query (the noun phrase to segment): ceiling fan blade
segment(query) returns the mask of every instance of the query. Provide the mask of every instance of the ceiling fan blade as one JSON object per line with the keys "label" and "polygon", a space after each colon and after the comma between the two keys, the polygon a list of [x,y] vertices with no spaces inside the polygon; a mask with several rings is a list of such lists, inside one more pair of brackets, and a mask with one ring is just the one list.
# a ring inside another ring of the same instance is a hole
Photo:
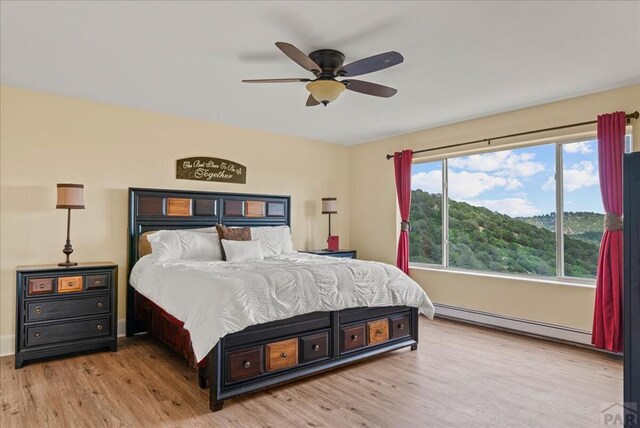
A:
{"label": "ceiling fan blade", "polygon": [[396,94],[397,90],[393,88],[369,82],[349,79],[342,82],[346,84],[346,89],[357,92],[369,95],[388,98]]}
{"label": "ceiling fan blade", "polygon": [[359,60],[351,63],[344,66],[338,71],[338,75],[351,77],[365,74],[377,71],[402,63],[404,59],[400,53],[394,51],[390,51],[385,53],[380,54]]}
{"label": "ceiling fan blade", "polygon": [[306,106],[315,106],[320,104],[320,102],[319,102],[310,94],[306,102]]}
{"label": "ceiling fan blade", "polygon": [[301,82],[310,82],[311,80],[312,79],[300,78],[281,78],[277,79],[250,79],[242,80],[243,83],[280,83]]}
{"label": "ceiling fan blade", "polygon": [[302,67],[307,70],[317,74],[321,73],[321,68],[312,60],[305,54],[297,48],[291,44],[284,42],[276,42],[275,45],[286,55]]}

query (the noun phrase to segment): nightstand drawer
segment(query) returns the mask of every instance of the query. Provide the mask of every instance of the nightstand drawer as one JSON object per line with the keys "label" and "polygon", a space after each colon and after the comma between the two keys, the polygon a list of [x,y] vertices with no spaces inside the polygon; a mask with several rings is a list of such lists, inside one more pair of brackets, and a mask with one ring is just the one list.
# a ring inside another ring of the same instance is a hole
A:
{"label": "nightstand drawer", "polygon": [[57,284],[57,293],[81,292],[83,289],[83,276],[75,276],[73,277],[59,277]]}
{"label": "nightstand drawer", "polygon": [[86,290],[94,290],[105,289],[109,288],[108,274],[101,274],[99,275],[93,275],[85,277],[86,283]]}
{"label": "nightstand drawer", "polygon": [[29,279],[28,284],[27,293],[29,296],[47,294],[52,294],[54,291],[53,278],[35,278],[33,279]]}
{"label": "nightstand drawer", "polygon": [[25,343],[27,347],[36,346],[54,343],[92,338],[96,337],[107,336],[111,334],[110,323],[110,316],[88,320],[53,324],[46,324],[34,326],[27,326],[25,334]]}
{"label": "nightstand drawer", "polygon": [[31,301],[26,304],[26,321],[31,322],[43,320],[66,318],[91,315],[97,315],[110,312],[110,295],[101,296],[77,299],[78,298],[52,301]]}

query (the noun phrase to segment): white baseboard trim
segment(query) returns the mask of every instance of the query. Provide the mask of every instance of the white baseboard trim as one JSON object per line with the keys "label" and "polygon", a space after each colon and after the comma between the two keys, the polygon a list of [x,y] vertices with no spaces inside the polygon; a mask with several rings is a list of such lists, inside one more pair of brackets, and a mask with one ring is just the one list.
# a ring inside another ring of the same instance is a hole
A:
{"label": "white baseboard trim", "polygon": [[[7,335],[0,336],[0,357],[11,355],[15,354],[15,334]],[[126,319],[119,319],[117,322],[117,336],[121,337],[125,336],[126,332]]]}
{"label": "white baseboard trim", "polygon": [[511,317],[441,304],[434,304],[436,311],[436,317],[439,317],[463,321],[525,334],[535,336],[579,344],[591,346],[591,332],[574,328]]}

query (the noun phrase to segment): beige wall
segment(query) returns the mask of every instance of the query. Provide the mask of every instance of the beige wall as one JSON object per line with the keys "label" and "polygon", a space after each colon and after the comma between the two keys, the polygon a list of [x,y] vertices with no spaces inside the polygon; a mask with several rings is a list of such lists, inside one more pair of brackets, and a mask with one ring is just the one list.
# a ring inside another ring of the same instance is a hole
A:
{"label": "beige wall", "polygon": [[[399,220],[397,211],[392,161],[385,160],[385,154],[406,148],[418,149],[436,147],[495,136],[595,119],[597,114],[619,110],[630,112],[640,109],[640,85],[628,87],[486,117],[353,146],[349,153],[351,197],[350,239],[353,247],[358,249],[358,257],[394,263]],[[411,275],[427,292],[434,302],[455,306],[587,330],[591,329],[594,292],[593,287],[561,285],[548,282],[484,276],[422,269],[411,269]],[[637,150],[640,140],[640,125],[636,120],[632,139]],[[527,141],[523,139],[506,141],[511,144]],[[455,151],[441,151],[440,154],[453,154]],[[588,131],[594,127],[586,127],[578,131]],[[565,132],[577,132],[576,128]]]}
{"label": "beige wall", "polygon": [[[427,148],[525,130],[588,120],[599,113],[618,110],[634,111],[640,107],[640,85],[629,87],[418,132],[351,147],[345,147],[137,110],[6,87],[0,91],[0,237],[0,337],[9,338],[14,333],[15,301],[15,267],[26,264],[55,263],[62,260],[66,217],[63,211],[55,209],[55,184],[59,182],[77,182],[85,184],[86,210],[72,212],[73,259],[79,261],[111,260],[121,265],[119,318],[123,320],[125,299],[127,188],[131,186],[237,192],[288,194],[292,196],[292,223],[295,248],[302,249],[324,246],[327,219],[320,214],[319,199],[331,195],[351,204],[342,203],[333,223],[343,246],[357,249],[361,258],[394,263],[398,223],[392,163],[384,158],[385,154],[404,148]],[[411,274],[426,290],[434,302],[588,330],[591,324],[593,289],[546,282],[413,269]],[[196,182],[175,179],[175,159],[197,155],[227,158],[245,164],[248,170],[247,185]],[[636,149],[640,141],[640,126],[633,130]]]}
{"label": "beige wall", "polygon": [[[247,130],[208,122],[187,119],[6,87],[2,87],[0,94],[1,221],[0,274],[0,335],[7,337],[14,333],[15,301],[15,270],[17,265],[56,263],[65,259],[62,253],[66,231],[66,212],[55,209],[56,182],[84,183],[85,187],[86,209],[72,212],[72,241],[75,251],[71,258],[78,262],[110,260],[120,265],[119,318],[124,319],[127,240],[127,188],[131,186],[234,192],[247,192],[291,195],[293,240],[296,249],[320,248],[325,245],[328,219],[320,214],[320,199],[325,196],[337,196],[340,212],[331,219],[334,232],[340,235],[342,245],[349,247],[348,156],[348,147]],[[175,180],[175,160],[190,156],[209,156],[230,159],[245,165],[248,173],[246,185]]]}

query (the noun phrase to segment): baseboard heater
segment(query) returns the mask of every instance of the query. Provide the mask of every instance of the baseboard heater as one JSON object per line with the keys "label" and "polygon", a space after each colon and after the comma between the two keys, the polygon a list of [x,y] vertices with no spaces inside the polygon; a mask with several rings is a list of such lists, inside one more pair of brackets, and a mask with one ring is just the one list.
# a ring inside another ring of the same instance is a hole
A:
{"label": "baseboard heater", "polygon": [[455,320],[489,327],[521,334],[570,343],[591,346],[591,332],[583,330],[562,326],[506,316],[497,314],[440,304],[434,304],[436,311],[436,317]]}

